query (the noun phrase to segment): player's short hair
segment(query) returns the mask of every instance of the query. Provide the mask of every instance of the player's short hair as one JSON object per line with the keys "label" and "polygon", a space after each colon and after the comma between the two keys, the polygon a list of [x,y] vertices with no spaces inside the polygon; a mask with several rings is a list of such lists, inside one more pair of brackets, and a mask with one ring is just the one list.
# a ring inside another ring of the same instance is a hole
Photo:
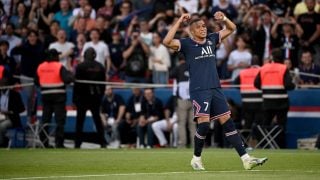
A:
{"label": "player's short hair", "polygon": [[189,27],[190,26],[195,23],[203,20],[199,18],[193,18],[195,19],[191,19],[189,23]]}

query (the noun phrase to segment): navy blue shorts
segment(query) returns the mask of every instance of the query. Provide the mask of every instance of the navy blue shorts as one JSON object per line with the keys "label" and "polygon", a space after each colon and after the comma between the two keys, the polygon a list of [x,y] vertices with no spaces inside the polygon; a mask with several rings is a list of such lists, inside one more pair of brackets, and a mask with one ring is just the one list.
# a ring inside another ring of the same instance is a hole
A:
{"label": "navy blue shorts", "polygon": [[225,97],[221,89],[219,88],[214,88],[214,89],[195,91],[190,93],[191,101],[193,102],[193,106],[194,118],[207,116],[211,119],[209,120],[215,120],[219,118],[224,115],[231,114]]}

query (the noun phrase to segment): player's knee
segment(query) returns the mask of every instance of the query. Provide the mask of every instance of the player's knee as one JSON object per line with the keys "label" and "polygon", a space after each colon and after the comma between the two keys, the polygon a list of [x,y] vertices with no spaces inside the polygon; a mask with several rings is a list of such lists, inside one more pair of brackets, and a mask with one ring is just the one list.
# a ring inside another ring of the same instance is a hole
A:
{"label": "player's knee", "polygon": [[198,133],[202,134],[200,135],[205,135],[209,132],[210,128],[210,123],[208,122],[204,122],[199,124],[198,125],[198,130],[196,131],[200,131]]}

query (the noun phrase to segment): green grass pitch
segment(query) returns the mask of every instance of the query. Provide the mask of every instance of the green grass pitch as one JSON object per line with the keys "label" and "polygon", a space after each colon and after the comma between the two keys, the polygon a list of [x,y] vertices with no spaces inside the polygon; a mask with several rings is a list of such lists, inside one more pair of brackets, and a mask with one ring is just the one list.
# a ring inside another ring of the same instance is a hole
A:
{"label": "green grass pitch", "polygon": [[0,149],[0,179],[72,179],[120,179],[133,180],[150,179],[154,180],[171,179],[194,180],[209,179],[234,179],[238,180],[259,179],[265,179],[272,180],[276,179],[305,180],[320,179],[320,151],[286,150],[255,150],[251,154],[258,157],[268,156],[269,160],[265,164],[250,171],[244,170],[241,162],[235,151],[231,149],[218,149],[206,148],[203,154],[203,162],[207,171],[199,172],[191,170],[190,162],[192,155],[192,149],[146,149],[142,150],[134,149],[106,150],[108,149],[81,150],[71,149],[16,149],[12,150]]}

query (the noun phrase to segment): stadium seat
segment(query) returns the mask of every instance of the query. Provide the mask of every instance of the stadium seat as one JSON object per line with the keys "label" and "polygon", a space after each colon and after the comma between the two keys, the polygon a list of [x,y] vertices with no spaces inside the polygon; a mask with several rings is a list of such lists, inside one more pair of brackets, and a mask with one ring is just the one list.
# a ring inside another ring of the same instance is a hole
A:
{"label": "stadium seat", "polygon": [[261,145],[262,147],[260,148],[265,149],[268,146],[273,149],[278,149],[280,148],[276,141],[275,142],[276,137],[284,130],[278,125],[272,126],[265,126],[257,125],[257,128],[260,133],[261,133],[262,137],[262,138],[257,144],[255,148],[259,148]]}

